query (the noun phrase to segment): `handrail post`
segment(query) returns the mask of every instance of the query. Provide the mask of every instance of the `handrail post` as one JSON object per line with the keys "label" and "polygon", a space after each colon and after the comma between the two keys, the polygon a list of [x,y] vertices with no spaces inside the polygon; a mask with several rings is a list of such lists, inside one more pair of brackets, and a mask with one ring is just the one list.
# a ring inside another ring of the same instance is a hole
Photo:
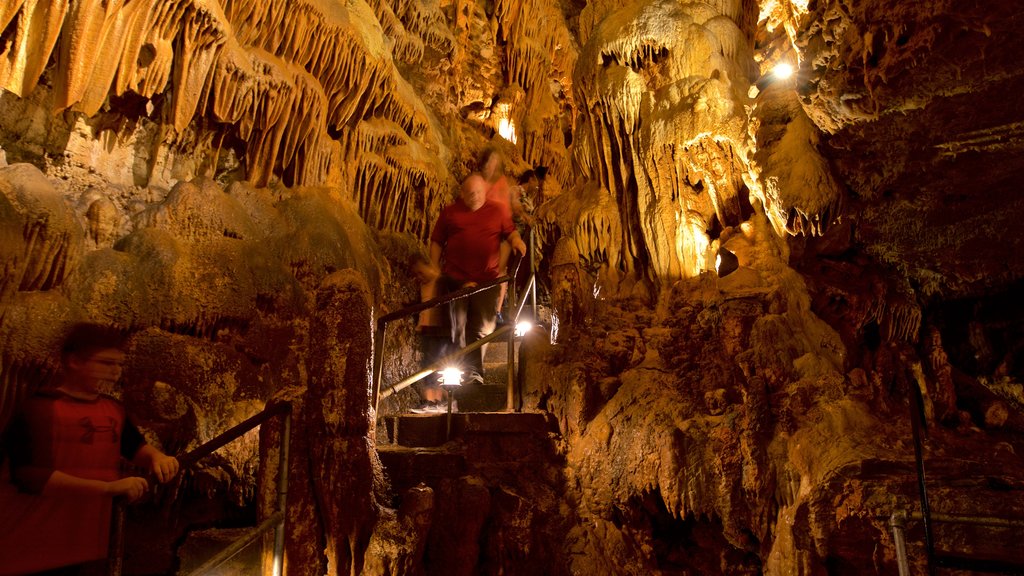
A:
{"label": "handrail post", "polygon": [[518,322],[518,301],[516,293],[516,284],[519,266],[521,262],[521,257],[517,262],[508,284],[507,298],[506,300],[509,304],[509,312],[507,321],[511,323],[512,327],[508,334],[507,345],[507,359],[506,382],[507,387],[506,402],[506,411],[513,411],[515,407],[514,380],[515,368],[515,356],[514,352],[515,344],[515,327]]}
{"label": "handrail post", "polygon": [[934,561],[935,552],[932,531],[930,508],[926,484],[926,475],[923,450],[922,429],[924,425],[922,417],[924,413],[923,401],[919,387],[914,379],[910,379],[912,383],[910,387],[910,410],[912,434],[915,454],[915,460],[927,558],[927,572],[930,576],[935,574]]}
{"label": "handrail post", "polygon": [[530,253],[529,256],[529,269],[531,282],[528,288],[531,292],[532,321],[537,324],[539,320],[538,313],[538,297],[536,275],[536,263],[535,258],[536,236],[533,228],[531,227],[528,232]]}
{"label": "handrail post", "polygon": [[899,576],[910,576],[909,562],[907,554],[904,530],[906,524],[907,516],[905,512],[894,512],[890,518],[890,525],[892,529],[895,543],[896,553],[896,558],[899,572]]}
{"label": "handrail post", "polygon": [[112,519],[108,558],[108,576],[121,576],[123,568],[124,547],[124,543],[126,516],[126,503],[123,497],[118,497],[114,499],[112,507]]}
{"label": "handrail post", "polygon": [[283,576],[285,528],[286,519],[290,453],[289,455],[291,419],[292,413],[290,409],[282,415],[282,430],[280,439],[279,458],[279,479],[277,485],[277,510],[285,515],[275,528],[273,558],[273,576]]}
{"label": "handrail post", "polygon": [[374,419],[379,410],[379,403],[383,366],[383,350],[386,340],[386,322],[382,319],[378,319],[374,335],[373,361],[372,388],[372,392],[371,404],[374,410]]}

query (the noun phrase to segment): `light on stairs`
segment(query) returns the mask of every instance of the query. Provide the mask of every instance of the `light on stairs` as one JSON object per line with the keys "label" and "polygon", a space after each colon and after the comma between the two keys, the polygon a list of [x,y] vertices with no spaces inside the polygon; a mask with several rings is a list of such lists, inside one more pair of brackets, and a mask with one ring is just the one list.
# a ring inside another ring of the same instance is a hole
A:
{"label": "light on stairs", "polygon": [[463,371],[455,367],[449,367],[439,372],[441,379],[441,386],[449,386],[454,387],[461,386],[461,382]]}
{"label": "light on stairs", "polygon": [[530,321],[523,320],[517,323],[515,329],[515,337],[521,337],[523,336],[532,329],[533,325]]}

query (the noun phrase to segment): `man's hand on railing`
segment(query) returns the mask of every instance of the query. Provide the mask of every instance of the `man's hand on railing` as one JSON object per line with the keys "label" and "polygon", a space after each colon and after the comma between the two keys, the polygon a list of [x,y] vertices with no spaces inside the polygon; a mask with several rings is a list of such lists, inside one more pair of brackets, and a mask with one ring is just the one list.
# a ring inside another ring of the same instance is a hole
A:
{"label": "man's hand on railing", "polygon": [[526,253],[526,246],[523,240],[519,237],[518,233],[515,233],[509,237],[509,243],[512,251],[523,257]]}

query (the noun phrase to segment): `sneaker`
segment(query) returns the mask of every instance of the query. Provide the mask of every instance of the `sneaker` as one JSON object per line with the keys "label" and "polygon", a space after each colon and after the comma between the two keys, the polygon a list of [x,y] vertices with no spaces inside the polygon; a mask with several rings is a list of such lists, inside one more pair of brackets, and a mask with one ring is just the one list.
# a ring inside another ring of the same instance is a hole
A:
{"label": "sneaker", "polygon": [[471,370],[468,374],[466,380],[467,384],[484,385],[484,378],[475,370]]}
{"label": "sneaker", "polygon": [[502,327],[506,325],[506,322],[503,313],[499,311],[496,315],[496,327]]}

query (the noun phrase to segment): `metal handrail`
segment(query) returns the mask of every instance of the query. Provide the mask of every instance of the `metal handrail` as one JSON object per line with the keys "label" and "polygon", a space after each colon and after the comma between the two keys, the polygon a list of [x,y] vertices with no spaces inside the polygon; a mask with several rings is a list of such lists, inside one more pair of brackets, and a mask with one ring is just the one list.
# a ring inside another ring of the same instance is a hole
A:
{"label": "metal handrail", "polygon": [[[899,576],[910,576],[909,560],[906,547],[905,530],[908,521],[923,521],[927,518],[931,522],[966,524],[1003,528],[1024,528],[1024,519],[1007,518],[970,515],[944,514],[931,512],[926,516],[919,512],[896,511],[890,516],[889,523],[893,531]],[[933,555],[929,560],[935,560]]]}
{"label": "metal handrail", "polygon": [[[206,573],[219,567],[239,553],[269,530],[283,524],[285,514],[283,510],[279,510],[265,520],[252,530],[248,531],[230,544],[223,550],[189,573],[189,575]],[[275,565],[275,574],[280,574]]]}
{"label": "metal handrail", "polygon": [[447,366],[452,364],[466,355],[486,344],[505,336],[513,330],[512,326],[507,325],[497,329],[492,333],[461,349],[445,356],[426,367],[381,391],[381,399],[389,397]]}
{"label": "metal handrail", "polygon": [[910,377],[907,381],[913,383],[909,386],[910,406],[910,416],[920,507],[920,512],[895,512],[890,516],[889,523],[893,533],[900,576],[909,576],[910,572],[905,539],[905,527],[908,520],[920,521],[923,527],[926,557],[926,570],[929,575],[934,574],[938,559],[936,555],[933,528],[934,522],[970,524],[1000,527],[1024,527],[1024,520],[979,516],[932,513],[927,490],[923,434],[927,432],[927,422],[921,388],[923,383],[916,382],[915,377]]}
{"label": "metal handrail", "polygon": [[[198,575],[218,567],[231,558],[273,526],[275,530],[273,558],[273,576],[279,576],[283,573],[284,541],[284,517],[287,501],[289,447],[290,443],[291,407],[290,402],[281,402],[268,407],[178,458],[181,469],[190,466],[252,430],[274,417],[283,415],[281,442],[279,453],[279,469],[277,511],[255,528],[234,541],[225,549],[192,571],[188,576]],[[109,576],[120,576],[123,564],[124,510],[123,502],[115,506]]]}
{"label": "metal handrail", "polygon": [[291,407],[289,403],[280,403],[267,408],[236,425],[217,436],[178,458],[179,464],[183,467],[189,466],[242,436],[271,418],[289,411]]}

